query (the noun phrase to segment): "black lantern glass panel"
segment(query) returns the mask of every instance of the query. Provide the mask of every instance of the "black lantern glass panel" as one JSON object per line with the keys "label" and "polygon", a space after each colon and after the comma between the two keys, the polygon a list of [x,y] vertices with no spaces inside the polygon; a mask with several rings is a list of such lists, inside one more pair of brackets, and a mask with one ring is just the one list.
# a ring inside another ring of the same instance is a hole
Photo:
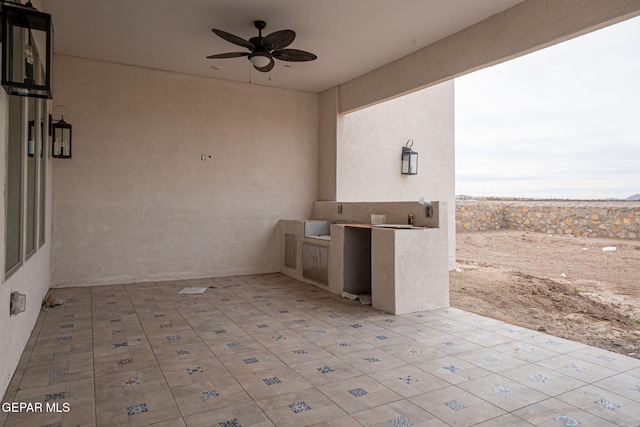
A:
{"label": "black lantern glass panel", "polygon": [[57,158],[72,158],[72,126],[62,119],[52,125],[52,157]]}
{"label": "black lantern glass panel", "polygon": [[412,150],[413,140],[409,140],[406,145],[402,150],[402,160],[401,173],[407,175],[417,175],[418,153]]}
{"label": "black lantern glass panel", "polygon": [[39,12],[28,3],[26,6],[14,6],[2,5],[2,85],[9,94],[22,96],[52,99],[51,86],[52,36],[51,15]]}

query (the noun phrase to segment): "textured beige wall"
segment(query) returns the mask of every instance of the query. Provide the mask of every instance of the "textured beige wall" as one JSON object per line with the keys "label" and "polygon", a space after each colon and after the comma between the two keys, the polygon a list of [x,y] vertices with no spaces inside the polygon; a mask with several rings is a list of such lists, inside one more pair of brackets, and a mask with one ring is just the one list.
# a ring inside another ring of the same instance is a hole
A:
{"label": "textured beige wall", "polygon": [[[454,112],[453,80],[420,91],[344,115],[339,122],[337,145],[337,200],[342,202],[387,201],[418,201],[422,196],[429,200],[445,201],[450,206],[454,206],[455,171]],[[409,176],[400,174],[402,148],[409,138],[414,140],[413,150],[419,153],[418,174]],[[452,208],[449,213],[448,232],[450,242],[455,240],[455,213]],[[450,265],[454,268],[455,249],[452,244],[449,251]]]}
{"label": "textured beige wall", "polygon": [[279,218],[306,218],[310,213],[318,190],[318,95],[314,94],[190,76],[56,55],[55,104],[65,105],[69,112],[65,119],[73,125],[73,159],[54,163],[54,236],[52,281],[54,285],[82,285],[257,273],[278,271],[276,229]]}

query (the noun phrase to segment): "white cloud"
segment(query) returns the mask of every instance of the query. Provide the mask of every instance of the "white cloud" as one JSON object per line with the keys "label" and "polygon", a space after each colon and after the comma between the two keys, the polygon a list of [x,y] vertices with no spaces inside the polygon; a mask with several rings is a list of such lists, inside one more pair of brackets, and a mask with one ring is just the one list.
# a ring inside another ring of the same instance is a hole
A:
{"label": "white cloud", "polygon": [[638,114],[640,99],[640,18],[635,18],[543,50],[460,78],[456,80],[456,194],[496,196],[590,198],[625,197],[640,192],[640,122]]}

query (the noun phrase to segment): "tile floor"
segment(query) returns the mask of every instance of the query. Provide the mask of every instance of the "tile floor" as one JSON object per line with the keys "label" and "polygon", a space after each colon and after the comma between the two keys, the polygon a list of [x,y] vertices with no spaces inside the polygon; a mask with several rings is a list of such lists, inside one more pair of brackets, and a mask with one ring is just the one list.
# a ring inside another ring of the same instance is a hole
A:
{"label": "tile floor", "polygon": [[[7,426],[260,426],[532,426],[640,426],[640,360],[630,358],[489,319],[452,308],[395,317],[278,274],[213,279],[62,289],[54,290],[66,305],[42,312],[3,401],[30,403],[35,412],[0,412],[0,425]],[[180,289],[192,286],[212,287],[201,295],[180,295]]]}

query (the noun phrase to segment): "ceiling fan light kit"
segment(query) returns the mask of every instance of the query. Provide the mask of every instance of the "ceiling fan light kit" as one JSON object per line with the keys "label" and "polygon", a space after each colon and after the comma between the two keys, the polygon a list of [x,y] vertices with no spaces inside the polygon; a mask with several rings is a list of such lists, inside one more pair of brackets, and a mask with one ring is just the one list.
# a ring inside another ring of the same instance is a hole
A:
{"label": "ceiling fan light kit", "polygon": [[216,29],[211,29],[215,34],[227,41],[236,45],[246,48],[250,52],[231,52],[211,55],[206,58],[211,59],[222,59],[243,57],[247,57],[255,69],[261,72],[268,72],[272,70],[275,64],[274,59],[291,62],[302,62],[316,60],[317,56],[309,52],[295,49],[284,49],[294,41],[296,34],[293,30],[280,30],[263,37],[261,32],[266,26],[266,21],[254,21],[254,26],[259,32],[258,36],[246,40],[240,37],[222,30]]}

